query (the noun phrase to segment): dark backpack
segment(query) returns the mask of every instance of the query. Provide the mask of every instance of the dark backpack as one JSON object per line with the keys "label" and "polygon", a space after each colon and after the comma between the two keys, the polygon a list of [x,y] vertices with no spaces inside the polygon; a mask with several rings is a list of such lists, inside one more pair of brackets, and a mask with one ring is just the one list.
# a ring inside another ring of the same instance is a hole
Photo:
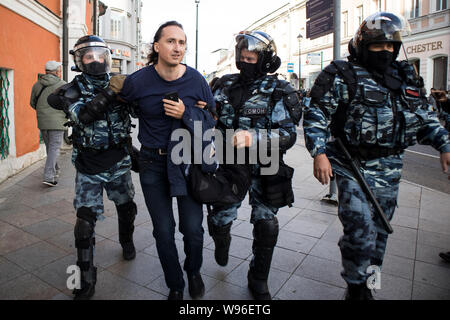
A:
{"label": "dark backpack", "polygon": [[201,165],[194,164],[190,166],[190,171],[188,181],[192,197],[198,202],[210,205],[217,205],[221,206],[225,205],[229,205],[240,202],[244,199],[251,183],[251,173],[249,165],[237,164],[228,165],[226,164],[221,164],[215,173],[206,173],[201,170]]}
{"label": "dark backpack", "polygon": [[[318,100],[330,89],[333,84],[336,73],[340,76],[347,85],[349,97],[349,101],[347,104],[339,103],[338,107],[332,118],[330,126],[332,135],[336,137],[341,135],[343,127],[345,123],[346,113],[346,109],[348,105],[354,98],[356,94],[358,79],[352,63],[344,60],[333,60],[323,71],[314,82],[314,86],[311,90],[311,100],[317,99]],[[395,85],[394,87],[400,86],[402,81],[405,81],[407,85],[411,85],[421,89],[425,86],[422,77],[418,76],[411,65],[406,61],[395,61],[393,64],[399,72],[398,78],[390,78]],[[319,105],[319,106],[326,116],[329,112]]]}

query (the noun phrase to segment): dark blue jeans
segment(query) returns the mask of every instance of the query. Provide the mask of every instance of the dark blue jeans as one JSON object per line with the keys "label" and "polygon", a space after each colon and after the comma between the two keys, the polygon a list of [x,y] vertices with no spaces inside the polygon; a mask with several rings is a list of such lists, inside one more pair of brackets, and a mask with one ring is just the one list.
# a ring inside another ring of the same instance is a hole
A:
{"label": "dark blue jeans", "polygon": [[[146,204],[150,214],[153,224],[153,235],[156,241],[157,250],[164,273],[167,286],[172,290],[183,290],[185,285],[183,274],[180,264],[174,237],[176,223],[175,223],[172,205],[172,198],[169,191],[169,184],[167,172],[167,156],[142,148],[140,154],[140,180]],[[189,274],[198,273],[202,264],[203,237],[204,231],[202,224],[203,216],[202,205],[189,196],[177,196],[179,220],[179,231],[183,234],[184,248],[186,259],[184,263],[184,270]]]}

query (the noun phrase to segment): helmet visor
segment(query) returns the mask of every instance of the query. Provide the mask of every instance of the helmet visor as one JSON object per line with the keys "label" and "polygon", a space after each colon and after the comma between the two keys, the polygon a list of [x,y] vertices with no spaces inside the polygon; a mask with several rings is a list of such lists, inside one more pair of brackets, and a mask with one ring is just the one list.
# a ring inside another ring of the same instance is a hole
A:
{"label": "helmet visor", "polygon": [[241,53],[242,49],[246,49],[249,51],[257,53],[260,58],[263,53],[272,51],[272,55],[276,55],[276,50],[275,43],[269,40],[257,33],[253,32],[251,33],[243,33],[239,34],[235,37],[236,41],[236,53],[235,51],[236,58],[236,62],[239,62],[241,58]]}
{"label": "helmet visor", "polygon": [[[95,75],[99,75],[111,72],[110,71],[111,61],[111,56],[109,48],[101,47],[85,47],[87,48],[82,48],[76,51],[74,55],[75,63],[80,70],[88,74]],[[91,67],[95,65],[95,68]]]}
{"label": "helmet visor", "polygon": [[377,42],[402,42],[402,37],[410,35],[411,29],[408,21],[404,17],[390,13],[384,12],[378,12],[366,18],[364,23],[361,26],[357,33],[361,32],[362,37],[365,39],[366,43]]}

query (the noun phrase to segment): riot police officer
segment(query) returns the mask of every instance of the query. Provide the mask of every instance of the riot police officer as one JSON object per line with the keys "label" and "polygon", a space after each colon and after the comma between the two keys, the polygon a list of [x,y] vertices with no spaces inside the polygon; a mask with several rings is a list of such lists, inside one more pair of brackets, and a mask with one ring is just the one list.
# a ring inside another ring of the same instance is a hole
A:
{"label": "riot police officer", "polygon": [[[269,144],[275,140],[279,141],[279,150],[273,151],[283,155],[296,142],[296,125],[300,120],[302,112],[296,91],[285,80],[278,80],[276,75],[267,75],[276,71],[280,65],[280,60],[276,53],[275,43],[269,35],[259,30],[237,34],[235,50],[236,64],[241,73],[226,75],[216,81],[213,90],[218,118],[217,126],[224,138],[224,144],[231,143],[233,152],[242,148],[247,151],[258,143],[261,148],[262,130],[268,130],[267,140]],[[248,286],[255,299],[271,299],[267,283],[273,252],[278,236],[279,228],[276,216],[279,207],[292,204],[293,200],[291,181],[293,169],[286,166],[280,160],[280,169],[275,176],[262,176],[259,159],[257,164],[250,164],[248,153],[245,162],[250,165],[252,179],[249,191],[249,200],[252,207],[251,222],[254,226],[253,256],[248,273]],[[214,206],[207,218],[209,231],[215,243],[215,260],[221,267],[227,264],[231,239],[230,232],[233,220],[237,218],[237,211],[242,203],[236,203],[230,206]],[[285,184],[278,188],[272,183],[267,183],[266,178],[275,178],[290,170],[291,176],[286,178]],[[231,141],[226,142],[226,130],[238,130]],[[283,187],[287,191],[279,193]]]}
{"label": "riot police officer", "polygon": [[65,111],[73,127],[73,147],[72,162],[76,169],[74,206],[76,211],[77,219],[74,232],[78,258],[77,263],[81,271],[81,288],[74,290],[75,299],[89,299],[95,293],[96,275],[97,268],[93,264],[95,242],[94,229],[98,218],[103,218],[103,189],[106,190],[108,198],[114,202],[117,210],[119,229],[119,241],[123,249],[123,256],[125,260],[135,259],[136,252],[133,241],[134,221],[137,211],[133,198],[135,193],[130,171],[131,161],[128,148],[129,144],[131,124],[130,114],[132,108],[116,100],[116,93],[109,87],[110,79],[111,51],[103,40],[97,36],[89,35],[79,39],[70,53],[73,55],[75,66],[74,71],[82,72],[68,84],[62,87],[49,96],[48,101],[51,106]]}
{"label": "riot police officer", "polygon": [[380,12],[365,18],[349,45],[349,61],[333,61],[317,78],[311,92],[312,101],[304,116],[304,128],[306,145],[314,161],[314,175],[323,184],[327,184],[331,175],[335,172],[339,193],[339,205],[338,214],[345,231],[339,242],[342,258],[343,270],[341,274],[348,285],[346,299],[367,300],[373,299],[370,285],[366,283],[370,277],[370,271],[382,266],[388,235],[379,218],[373,216],[374,210],[354,174],[347,160],[336,142],[327,142],[330,133],[341,140],[353,158],[359,162],[359,169],[389,221],[392,217],[397,201],[404,149],[416,143],[431,145],[440,152],[442,168],[446,172],[450,161],[450,145],[447,132],[441,125],[422,93],[423,81],[406,61],[396,61],[402,42],[402,34],[408,30],[408,23],[402,18],[389,12]]}

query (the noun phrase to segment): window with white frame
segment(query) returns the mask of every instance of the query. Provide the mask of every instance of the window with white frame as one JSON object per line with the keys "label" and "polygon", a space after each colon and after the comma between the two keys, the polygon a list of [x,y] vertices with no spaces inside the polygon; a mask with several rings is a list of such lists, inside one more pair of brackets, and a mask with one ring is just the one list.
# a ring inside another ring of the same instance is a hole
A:
{"label": "window with white frame", "polygon": [[447,4],[447,0],[434,0],[434,11],[439,11],[444,10],[448,8]]}
{"label": "window with white frame", "polygon": [[363,9],[363,5],[361,5],[356,8],[356,16],[357,20],[356,21],[358,25],[358,27],[361,25],[364,19]]}
{"label": "window with white frame", "polygon": [[416,18],[420,16],[420,0],[407,0],[407,17],[411,19]]}
{"label": "window with white frame", "polygon": [[124,17],[122,13],[120,12],[115,11],[111,11],[110,30],[110,34],[111,38],[119,40],[123,40],[124,36],[123,32],[124,30]]}
{"label": "window with white frame", "polygon": [[348,26],[348,11],[344,11],[342,14],[342,25],[343,35],[344,37],[348,37],[349,33]]}

